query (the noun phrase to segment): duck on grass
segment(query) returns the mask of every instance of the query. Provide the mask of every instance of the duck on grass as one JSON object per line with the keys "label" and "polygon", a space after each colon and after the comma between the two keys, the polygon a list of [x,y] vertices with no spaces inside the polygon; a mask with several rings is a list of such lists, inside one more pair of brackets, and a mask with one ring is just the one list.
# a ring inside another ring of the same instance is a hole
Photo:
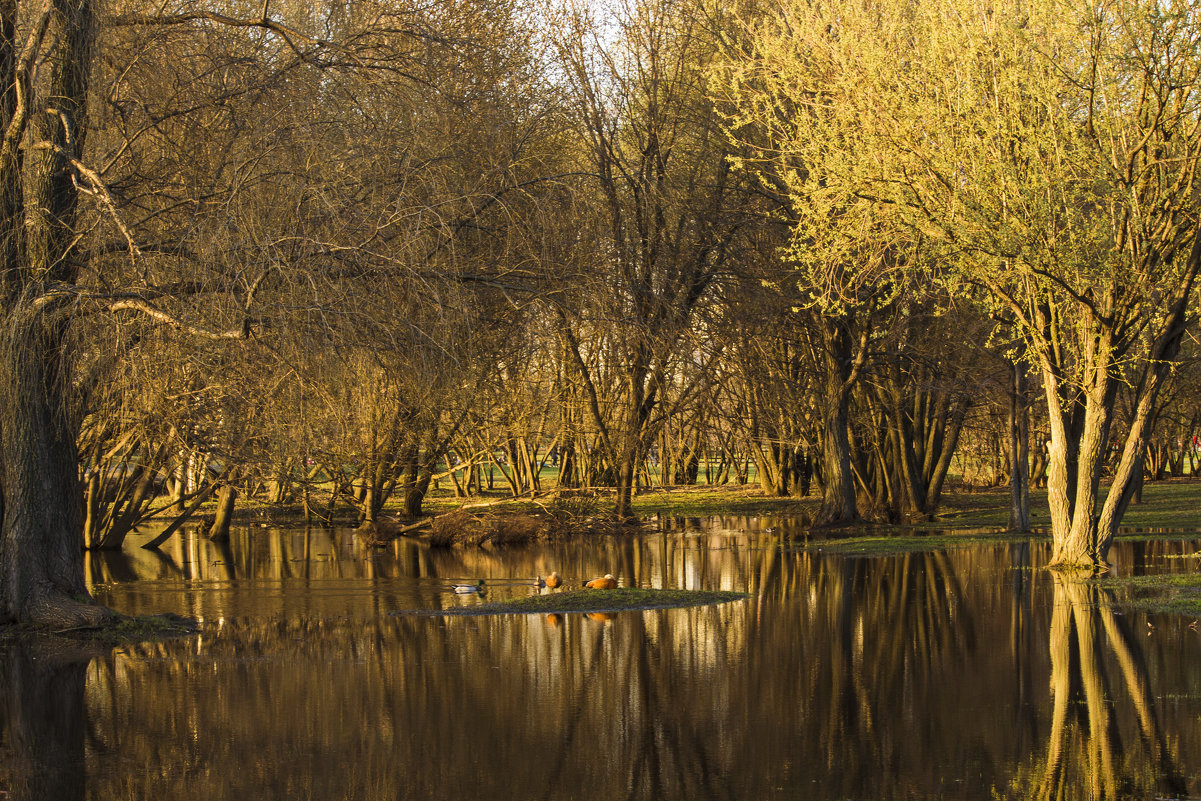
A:
{"label": "duck on grass", "polygon": [[537,595],[460,608],[437,610],[404,610],[390,613],[396,615],[452,616],[500,614],[527,614],[612,612],[686,607],[717,604],[743,600],[752,596],[745,593],[723,591],[658,589],[628,587],[612,589],[583,589],[546,595]]}

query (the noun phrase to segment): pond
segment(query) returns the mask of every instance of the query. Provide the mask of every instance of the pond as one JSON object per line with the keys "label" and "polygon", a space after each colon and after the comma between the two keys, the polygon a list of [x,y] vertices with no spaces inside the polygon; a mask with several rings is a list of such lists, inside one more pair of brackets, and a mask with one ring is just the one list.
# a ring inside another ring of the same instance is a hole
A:
{"label": "pond", "polygon": [[[1093,585],[1059,581],[1041,567],[1048,553],[1042,542],[979,546],[869,559],[801,550],[782,538],[775,520],[721,518],[664,525],[668,530],[647,536],[494,551],[432,550],[404,540],[383,551],[365,552],[349,531],[242,529],[226,547],[189,535],[158,554],[141,550],[90,558],[89,571],[98,599],[124,613],[174,612],[204,621],[200,637],[114,649],[80,661],[22,648],[3,651],[4,698],[0,785],[9,798],[48,799],[825,799],[1140,798],[1201,796],[1201,634],[1178,618],[1123,614]],[[554,570],[573,582],[611,572],[626,586],[738,590],[750,598],[717,606],[597,615],[433,616],[413,613],[482,603],[447,590],[452,582],[485,578],[489,601],[538,593],[531,580]],[[1121,572],[1195,568],[1196,541],[1117,546],[1112,557]]]}

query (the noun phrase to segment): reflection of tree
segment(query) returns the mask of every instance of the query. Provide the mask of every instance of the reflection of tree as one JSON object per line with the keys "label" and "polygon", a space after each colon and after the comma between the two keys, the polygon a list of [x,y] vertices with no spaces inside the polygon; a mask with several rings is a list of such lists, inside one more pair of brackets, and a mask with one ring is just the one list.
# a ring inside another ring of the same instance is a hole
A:
{"label": "reflection of tree", "polygon": [[[492,799],[671,798],[1012,798],[1084,793],[1097,776],[1097,797],[1176,785],[1172,745],[1185,761],[1200,752],[1201,726],[1190,713],[1196,693],[1195,649],[1177,649],[1165,631],[1130,638],[1093,588],[1054,586],[1047,572],[1037,571],[1039,546],[999,546],[861,559],[796,550],[786,540],[742,530],[746,523],[731,520],[729,532],[668,533],[484,553],[423,549],[403,541],[367,556],[354,556],[352,538],[234,539],[232,564],[239,580],[195,591],[195,610],[225,621],[196,638],[123,648],[88,671],[87,702],[94,737],[85,743],[90,799],[381,798],[471,797]],[[386,614],[393,609],[463,602],[440,587],[452,578],[485,574],[494,597],[535,591],[524,581],[507,587],[503,577],[546,575],[551,567],[574,579],[611,571],[640,586],[700,586],[752,590],[756,598],[722,606],[617,615],[611,622],[578,615],[435,618]],[[214,581],[222,575],[218,552],[200,539],[174,557],[180,568]],[[1187,701],[1151,707],[1143,651],[1158,693],[1182,692]],[[138,604],[161,609],[161,579]],[[113,753],[139,768],[116,772],[106,766]],[[162,570],[134,553],[134,572]],[[1065,688],[1047,702],[1048,672]],[[1014,783],[1015,766],[1037,764]],[[1052,758],[1042,759],[1051,732]]]}
{"label": "reflection of tree", "polygon": [[[822,795],[883,798],[904,797],[918,788],[905,785],[910,774],[902,768],[918,759],[916,737],[907,740],[895,737],[896,727],[912,717],[912,704],[946,699],[946,675],[969,672],[968,660],[976,652],[975,621],[956,605],[962,591],[954,566],[943,552],[929,552],[884,559],[823,558],[809,554],[797,558],[806,568],[797,574],[812,602],[803,611],[806,620],[790,622],[803,639],[796,699],[804,705],[805,733],[802,747],[821,755],[826,767],[814,788]],[[914,734],[934,742],[951,735],[933,728]],[[789,703],[787,698],[765,698],[766,703]]]}
{"label": "reflection of tree", "polygon": [[[1043,768],[1025,780],[1031,785],[1023,795],[1044,799],[1061,798],[1073,788],[1086,788],[1089,799],[1110,799],[1134,794],[1143,797],[1182,794],[1186,789],[1172,749],[1167,742],[1151,698],[1142,651],[1122,618],[1117,617],[1104,590],[1093,584],[1060,575],[1055,576],[1055,601],[1050,635],[1052,707],[1051,731]],[[1115,704],[1117,698],[1129,697],[1136,721],[1129,720],[1130,707]]]}
{"label": "reflection of tree", "polygon": [[72,801],[85,798],[85,733],[87,729],[84,699],[85,673],[92,654],[70,643],[50,643],[0,650],[0,719],[5,747],[3,783],[7,790],[4,797],[13,801]]}

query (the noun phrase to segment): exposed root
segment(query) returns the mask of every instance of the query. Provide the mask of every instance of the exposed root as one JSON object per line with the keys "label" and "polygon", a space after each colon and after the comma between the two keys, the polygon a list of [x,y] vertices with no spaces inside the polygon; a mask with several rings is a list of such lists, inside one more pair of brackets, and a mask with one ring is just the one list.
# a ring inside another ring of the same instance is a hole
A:
{"label": "exposed root", "polygon": [[399,537],[410,534],[427,527],[432,523],[429,519],[406,525],[396,518],[387,516],[382,516],[373,521],[365,522],[355,530],[356,535],[367,545],[371,547],[383,547]]}
{"label": "exposed root", "polygon": [[112,625],[118,622],[119,616],[111,610],[98,604],[78,601],[65,595],[51,594],[38,597],[30,601],[23,611],[20,622],[30,626],[42,627],[54,631],[97,629]]}

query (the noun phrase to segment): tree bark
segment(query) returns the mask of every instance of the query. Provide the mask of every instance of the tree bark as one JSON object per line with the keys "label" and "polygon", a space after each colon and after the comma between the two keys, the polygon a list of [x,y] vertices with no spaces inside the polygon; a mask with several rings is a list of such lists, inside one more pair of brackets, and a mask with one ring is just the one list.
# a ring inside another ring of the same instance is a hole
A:
{"label": "tree bark", "polygon": [[1010,500],[1009,529],[1018,532],[1028,532],[1030,528],[1029,473],[1029,413],[1026,401],[1026,379],[1024,366],[1015,363],[1011,365],[1012,381],[1008,419],[1010,463]]}
{"label": "tree bark", "polygon": [[822,330],[825,372],[821,408],[822,426],[823,501],[816,520],[819,525],[836,525],[855,522],[860,519],[851,467],[851,450],[848,430],[851,390],[857,377],[857,361],[846,325],[841,321],[819,319],[818,323]]}
{"label": "tree bark", "polygon": [[77,426],[69,407],[68,371],[63,352],[63,324],[23,298],[16,308],[9,310],[0,339],[0,453],[4,454],[0,470],[3,492],[3,519],[0,542],[0,580],[3,591],[1,617],[6,620],[59,627],[103,624],[112,614],[92,603],[84,581],[82,532],[84,507],[76,447]]}
{"label": "tree bark", "polygon": [[217,508],[214,521],[211,526],[208,534],[209,540],[220,541],[229,541],[229,532],[238,492],[232,484],[225,483],[218,492]]}

